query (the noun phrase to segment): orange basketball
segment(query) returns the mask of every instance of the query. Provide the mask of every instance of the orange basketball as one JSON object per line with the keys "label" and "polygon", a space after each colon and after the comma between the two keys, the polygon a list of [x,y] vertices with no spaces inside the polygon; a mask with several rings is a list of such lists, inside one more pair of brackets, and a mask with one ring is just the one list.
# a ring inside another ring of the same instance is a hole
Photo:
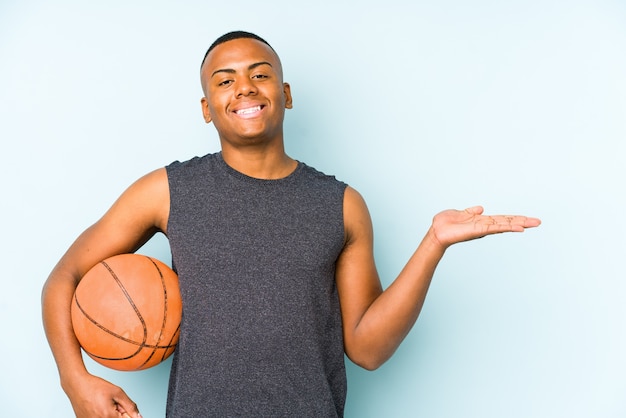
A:
{"label": "orange basketball", "polygon": [[71,315],[74,331],[83,350],[93,359],[103,365],[113,369],[126,371],[141,370],[157,365],[172,354],[178,341],[180,321],[182,314],[182,305],[177,274],[161,261],[143,255],[133,254],[124,254],[109,258],[97,264],[86,273],[76,288],[71,307]]}

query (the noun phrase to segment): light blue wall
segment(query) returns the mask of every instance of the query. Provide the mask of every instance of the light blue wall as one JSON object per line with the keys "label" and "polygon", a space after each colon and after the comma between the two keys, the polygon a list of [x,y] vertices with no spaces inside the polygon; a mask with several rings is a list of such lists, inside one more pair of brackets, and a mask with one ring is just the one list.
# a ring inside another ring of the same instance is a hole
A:
{"label": "light blue wall", "polygon": [[[110,1],[106,2],[1,0],[0,5],[0,140],[3,232],[2,255],[0,403],[3,417],[69,417],[72,409],[58,384],[58,376],[41,327],[39,295],[47,274],[74,238],[107,209],[120,192],[142,174],[173,161],[217,150],[216,133],[200,119],[198,67],[206,47],[216,37],[232,29],[252,30],[267,38],[280,53],[294,96],[294,109],[286,114],[287,148],[292,155],[351,184],[366,196],[375,225],[377,262],[386,286],[400,270],[439,210],[483,204],[490,213],[517,212],[543,218],[542,227],[519,235],[492,237],[452,248],[439,268],[421,318],[395,357],[373,374],[350,366],[347,417],[626,417],[626,352],[625,209],[626,67],[626,5],[619,0],[433,1],[336,2],[255,1],[211,2]],[[148,418],[163,416],[169,363],[139,374],[107,371],[88,363],[91,370],[124,387]],[[168,261],[167,244],[161,236],[142,250]]]}

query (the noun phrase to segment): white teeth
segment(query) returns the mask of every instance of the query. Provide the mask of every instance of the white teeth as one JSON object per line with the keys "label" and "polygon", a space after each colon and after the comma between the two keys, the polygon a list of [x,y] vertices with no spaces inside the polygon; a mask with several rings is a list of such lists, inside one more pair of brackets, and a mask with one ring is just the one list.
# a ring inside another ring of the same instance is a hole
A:
{"label": "white teeth", "polygon": [[261,106],[257,106],[253,107],[239,110],[236,111],[236,114],[240,114],[238,115],[253,113],[261,110]]}

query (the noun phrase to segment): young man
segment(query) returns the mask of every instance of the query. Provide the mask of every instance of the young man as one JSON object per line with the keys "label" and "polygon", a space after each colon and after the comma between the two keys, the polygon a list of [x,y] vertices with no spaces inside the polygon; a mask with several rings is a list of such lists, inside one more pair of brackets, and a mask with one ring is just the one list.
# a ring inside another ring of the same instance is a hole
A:
{"label": "young man", "polygon": [[232,32],[216,40],[207,53],[201,67],[202,109],[205,121],[214,124],[219,134],[222,152],[172,164],[144,176],[127,189],[101,219],[81,234],[53,270],[43,290],[43,316],[46,333],[59,369],[61,383],[78,417],[139,417],[138,408],[120,388],[88,373],[82,361],[80,349],[72,330],[69,309],[73,291],[86,271],[98,262],[113,255],[135,251],[159,230],[167,235],[180,282],[184,312],[179,343],[172,366],[167,407],[168,417],[249,416],[342,416],[346,392],[344,353],[355,363],[367,369],[376,369],[394,353],[417,319],[434,272],[447,247],[455,243],[502,232],[519,232],[539,225],[540,220],[521,216],[483,216],[481,207],[444,211],[435,216],[428,232],[399,276],[386,291],[382,290],[374,262],[372,225],[365,203],[356,190],[287,156],[283,147],[283,121],[285,109],[293,107],[290,86],[283,81],[281,62],[273,49],[258,36],[244,32]]}

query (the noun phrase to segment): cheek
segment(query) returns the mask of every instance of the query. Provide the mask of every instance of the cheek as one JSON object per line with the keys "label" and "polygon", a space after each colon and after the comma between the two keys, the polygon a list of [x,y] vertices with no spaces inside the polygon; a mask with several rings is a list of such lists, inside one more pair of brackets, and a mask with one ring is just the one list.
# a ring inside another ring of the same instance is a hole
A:
{"label": "cheek", "polygon": [[219,97],[212,96],[210,101],[208,101],[206,106],[206,110],[210,115],[213,120],[218,119],[226,112],[227,102]]}
{"label": "cheek", "polygon": [[282,109],[283,109],[288,105],[287,100],[287,98],[282,90],[277,92],[275,90],[272,94],[272,102],[278,107]]}

